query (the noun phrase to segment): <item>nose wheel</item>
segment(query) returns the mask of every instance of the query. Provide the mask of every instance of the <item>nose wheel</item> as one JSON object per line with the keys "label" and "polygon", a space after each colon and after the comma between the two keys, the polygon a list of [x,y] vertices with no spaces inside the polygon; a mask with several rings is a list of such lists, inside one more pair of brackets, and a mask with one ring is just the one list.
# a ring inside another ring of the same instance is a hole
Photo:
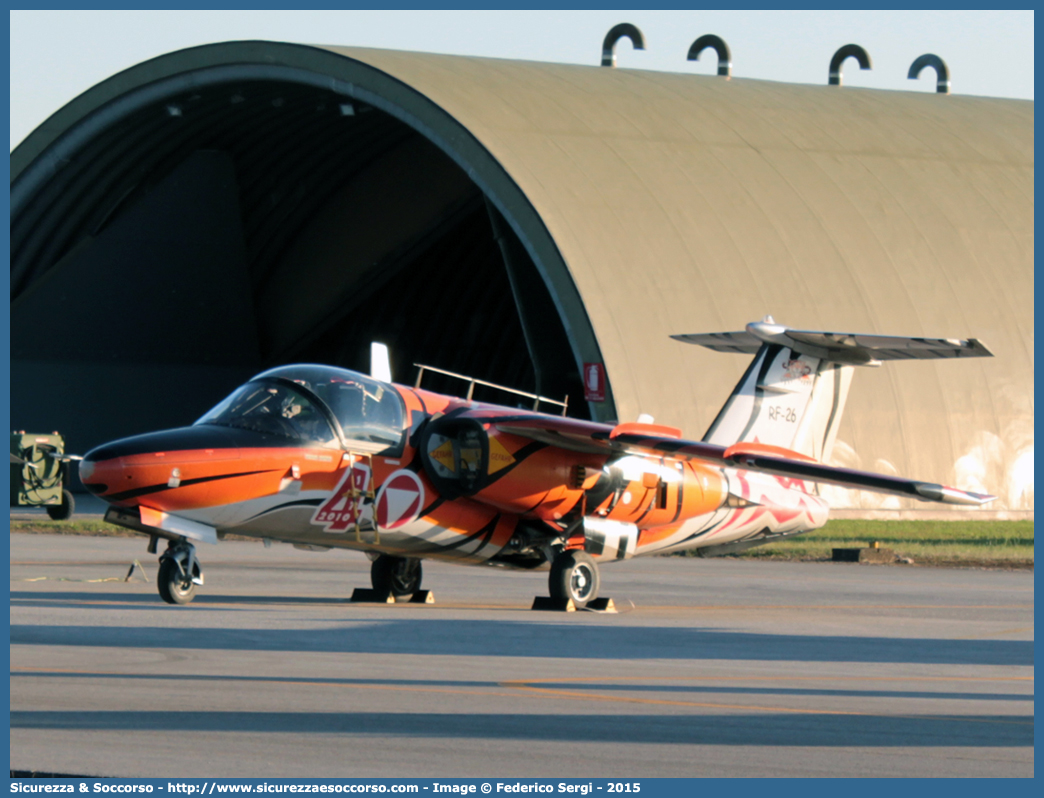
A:
{"label": "nose wheel", "polygon": [[200,565],[195,553],[195,546],[186,542],[172,542],[159,560],[158,591],[162,599],[169,604],[183,605],[192,601],[195,595],[197,585],[204,584]]}
{"label": "nose wheel", "polygon": [[600,585],[599,571],[596,563],[590,555],[581,550],[568,550],[557,555],[552,562],[549,583],[551,599],[562,601],[572,599],[574,604],[582,606],[592,601],[597,597]]}

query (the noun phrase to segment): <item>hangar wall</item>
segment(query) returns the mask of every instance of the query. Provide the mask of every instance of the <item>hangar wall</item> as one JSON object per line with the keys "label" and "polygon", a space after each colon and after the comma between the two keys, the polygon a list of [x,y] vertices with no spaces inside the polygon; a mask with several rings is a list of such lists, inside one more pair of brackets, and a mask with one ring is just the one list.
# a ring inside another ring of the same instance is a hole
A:
{"label": "hangar wall", "polygon": [[[842,331],[981,338],[997,357],[981,361],[899,363],[857,372],[835,451],[834,463],[929,479],[1001,495],[994,513],[1033,513],[1033,102],[782,84],[772,82],[347,48],[311,48],[270,43],[232,43],[167,55],[115,77],[95,100],[57,114],[12,155],[13,198],[18,175],[121,97],[175,75],[236,64],[260,80],[274,65],[326,76],[334,91],[390,114],[423,100],[435,109],[397,116],[451,158],[503,216],[530,259],[532,279],[543,279],[576,364],[603,359],[613,392],[608,403],[589,407],[592,417],[633,419],[642,411],[700,437],[745,367],[745,358],[699,350],[668,339],[671,333],[732,330],[768,314],[791,326]],[[917,506],[895,499],[832,490],[832,503],[866,512]],[[279,257],[293,259],[306,243],[299,227]],[[368,88],[345,77],[369,80]]]}
{"label": "hangar wall", "polygon": [[[700,351],[668,339],[671,333],[735,330],[766,315],[797,328],[983,339],[997,356],[990,360],[935,363],[899,363],[857,372],[834,454],[835,464],[934,479],[999,494],[1005,510],[1033,508],[1033,102],[773,83],[763,81],[333,48],[386,71],[419,90],[464,123],[504,166],[545,221],[573,276],[596,331],[622,420],[645,412],[696,435],[702,434],[747,363],[742,357]],[[832,504],[862,509],[916,507],[899,499],[831,489]]]}

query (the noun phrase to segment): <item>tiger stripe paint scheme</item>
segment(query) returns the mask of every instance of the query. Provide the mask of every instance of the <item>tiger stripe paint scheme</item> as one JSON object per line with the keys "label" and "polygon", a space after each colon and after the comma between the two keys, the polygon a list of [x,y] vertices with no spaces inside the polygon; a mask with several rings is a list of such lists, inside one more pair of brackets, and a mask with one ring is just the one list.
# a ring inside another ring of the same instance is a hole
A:
{"label": "tiger stripe paint scheme", "polygon": [[[747,326],[767,340],[756,350],[757,381],[745,374],[703,442],[682,439],[680,430],[650,423],[602,424],[491,405],[383,382],[335,366],[279,366],[252,379],[192,426],[116,441],[87,453],[80,470],[85,486],[112,505],[107,518],[170,543],[161,560],[161,596],[182,604],[202,580],[193,542],[212,542],[229,533],[286,542],[308,549],[344,548],[365,551],[374,561],[374,588],[404,593],[419,587],[421,559],[522,568],[551,567],[551,597],[594,600],[599,582],[596,563],[684,549],[720,554],[823,526],[829,510],[816,485],[824,483],[952,504],[979,505],[994,498],[925,482],[825,466],[847,391],[837,390],[835,361],[801,352],[801,333],[789,351],[781,351],[782,326]],[[982,344],[940,339],[939,346],[976,355],[989,354]],[[770,401],[745,401],[753,392],[773,397],[789,391],[785,413]],[[744,429],[739,441],[722,440],[721,429]],[[697,343],[720,348],[719,337],[691,336]],[[867,352],[845,351],[846,362],[872,359]],[[872,339],[900,353],[903,339]],[[916,339],[916,357],[935,339]]]}
{"label": "tiger stripe paint scheme", "polygon": [[[381,552],[483,563],[502,551],[521,516],[552,524],[581,509],[611,520],[641,524],[649,533],[640,535],[636,554],[661,549],[695,518],[710,519],[721,504],[725,487],[720,470],[694,463],[673,463],[662,457],[627,457],[605,470],[611,453],[582,455],[494,429],[498,418],[518,421],[518,413],[396,385],[411,415],[410,427],[420,426],[414,418],[458,417],[470,411],[515,462],[490,474],[489,484],[471,496],[445,500],[427,477],[416,441],[407,441],[402,455],[393,458],[317,448],[248,447],[177,450],[175,441],[170,449],[100,459],[92,452],[93,469],[87,487],[115,506],[130,507],[142,505],[215,527],[219,535],[230,533],[340,548],[373,550],[377,536],[363,527],[358,537],[353,530],[328,531],[314,521],[315,510],[331,497],[357,461],[371,463],[370,492],[376,494],[393,473],[405,467],[414,471],[424,487],[426,504],[416,521],[395,530],[378,530]],[[656,489],[641,484],[644,473],[662,474],[668,497],[662,508],[656,507]],[[587,472],[579,488],[568,485],[578,465]],[[168,487],[170,473],[180,471],[180,486]],[[741,533],[747,526],[739,525],[732,532]],[[372,509],[373,501],[362,499]]]}

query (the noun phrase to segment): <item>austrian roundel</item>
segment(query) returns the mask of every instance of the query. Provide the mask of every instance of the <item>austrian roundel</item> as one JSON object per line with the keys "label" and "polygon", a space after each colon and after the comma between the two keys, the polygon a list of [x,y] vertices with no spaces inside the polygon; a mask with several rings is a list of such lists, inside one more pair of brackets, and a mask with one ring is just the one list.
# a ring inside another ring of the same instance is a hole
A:
{"label": "austrian roundel", "polygon": [[416,472],[404,469],[392,473],[383,484],[376,498],[376,517],[379,528],[394,529],[405,525],[416,519],[424,505],[425,490]]}

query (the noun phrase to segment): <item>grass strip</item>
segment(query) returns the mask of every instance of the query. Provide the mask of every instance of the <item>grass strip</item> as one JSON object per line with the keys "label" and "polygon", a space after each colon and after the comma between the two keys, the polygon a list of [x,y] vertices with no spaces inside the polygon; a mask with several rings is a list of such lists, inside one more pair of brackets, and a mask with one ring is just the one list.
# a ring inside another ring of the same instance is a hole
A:
{"label": "grass strip", "polygon": [[[39,520],[12,520],[10,527],[12,533],[35,534],[58,534],[80,536],[146,538],[146,534],[119,526],[96,520],[73,519],[64,521],[57,521],[43,518]],[[222,540],[262,542],[260,539],[231,534],[222,536]]]}
{"label": "grass strip", "polygon": [[11,520],[10,528],[12,533],[47,534],[61,534],[83,536],[118,537],[144,537],[141,533],[122,527],[95,520],[82,520],[74,519],[63,521],[56,521],[43,518],[39,520]]}
{"label": "grass strip", "polygon": [[740,557],[810,561],[831,559],[833,548],[864,548],[877,541],[881,547],[894,550],[898,555],[923,564],[988,565],[1027,567],[1034,564],[1034,522],[1029,520],[1009,521],[925,521],[833,520],[820,529],[751,549],[736,555]]}

